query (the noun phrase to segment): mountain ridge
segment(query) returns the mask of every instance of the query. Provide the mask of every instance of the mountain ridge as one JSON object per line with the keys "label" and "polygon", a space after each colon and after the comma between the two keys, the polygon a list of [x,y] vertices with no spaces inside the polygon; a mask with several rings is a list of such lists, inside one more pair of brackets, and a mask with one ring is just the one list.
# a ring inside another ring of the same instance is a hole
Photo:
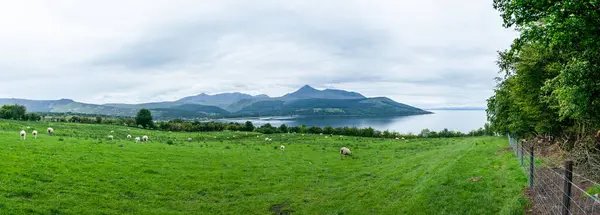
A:
{"label": "mountain ridge", "polygon": [[32,100],[11,98],[7,99],[0,99],[0,105],[7,104],[20,104],[26,106],[30,112],[65,112],[119,116],[134,116],[139,109],[146,108],[154,112],[157,119],[184,118],[190,119],[226,117],[263,116],[290,115],[322,115],[383,116],[398,116],[405,115],[426,114],[430,112],[383,97],[368,98],[359,93],[355,92],[336,89],[330,89],[318,90],[307,84],[297,90],[279,97],[270,97],[264,94],[254,96],[240,92],[222,93],[211,95],[204,93],[186,97],[173,101],[156,102],[133,104],[118,103],[90,104],[78,102],[70,99],[48,100]]}

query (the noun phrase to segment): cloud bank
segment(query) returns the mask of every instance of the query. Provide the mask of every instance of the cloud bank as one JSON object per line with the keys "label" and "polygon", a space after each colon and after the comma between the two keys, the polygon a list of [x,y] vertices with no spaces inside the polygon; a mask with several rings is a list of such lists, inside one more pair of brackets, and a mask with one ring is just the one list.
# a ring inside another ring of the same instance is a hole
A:
{"label": "cloud bank", "polygon": [[386,96],[398,101],[424,108],[444,106],[484,106],[486,98],[491,95],[498,69],[495,64],[497,50],[507,48],[516,34],[512,30],[503,29],[497,12],[493,10],[491,1],[465,0],[451,2],[443,0],[397,1],[378,0],[368,1],[349,0],[320,1],[195,1],[190,0],[130,1],[8,1],[0,4],[0,96],[36,99],[71,98],[78,101],[93,103],[132,103],[171,100],[201,93],[239,92],[279,96],[308,84],[318,88],[334,88],[356,91],[368,96]]}

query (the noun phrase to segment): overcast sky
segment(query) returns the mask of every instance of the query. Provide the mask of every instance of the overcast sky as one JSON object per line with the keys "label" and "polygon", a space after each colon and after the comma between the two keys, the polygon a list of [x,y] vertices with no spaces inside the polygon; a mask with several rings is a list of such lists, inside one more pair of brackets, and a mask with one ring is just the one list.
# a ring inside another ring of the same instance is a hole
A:
{"label": "overcast sky", "polygon": [[96,103],[124,102],[129,103],[175,100],[181,97],[203,93],[239,92],[279,96],[308,84],[318,89],[333,88],[359,92],[366,96],[387,96],[397,101],[425,108],[444,106],[485,106],[485,100],[491,95],[498,69],[495,64],[497,50],[508,48],[516,34],[511,30],[504,29],[499,15],[492,7],[492,0],[421,0],[417,1],[389,0],[301,0],[295,1],[267,0],[229,1],[171,0],[133,1],[111,0],[93,1],[73,0],[23,1],[1,1],[0,6],[0,97],[38,99],[70,98],[81,102]]}

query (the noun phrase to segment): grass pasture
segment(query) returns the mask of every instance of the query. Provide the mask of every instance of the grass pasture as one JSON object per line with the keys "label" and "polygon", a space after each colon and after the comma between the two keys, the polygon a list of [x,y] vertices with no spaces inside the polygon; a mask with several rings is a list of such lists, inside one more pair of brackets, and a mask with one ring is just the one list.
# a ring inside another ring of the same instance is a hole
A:
{"label": "grass pasture", "polygon": [[[420,139],[407,142],[385,139],[313,135],[287,134],[266,135],[241,132],[177,133],[144,130],[119,126],[72,124],[66,123],[24,122],[0,120],[0,214],[419,214],[522,214],[525,202],[522,192],[527,180],[510,150],[503,150],[508,144],[504,137],[485,137],[446,139]],[[149,135],[149,144],[137,144],[125,138],[128,133],[134,136]],[[355,156],[341,159],[338,149],[343,146],[349,147]],[[31,126],[26,140],[20,140],[18,133],[27,126]],[[48,126],[55,128],[56,136],[48,136],[45,132]],[[36,141],[30,133],[34,127],[41,133]],[[114,135],[116,140],[108,141],[107,135]],[[278,149],[281,144],[286,146],[285,153]],[[265,137],[273,138],[273,142],[264,142]],[[174,145],[164,144],[171,139]],[[184,141],[192,136],[193,142]]]}

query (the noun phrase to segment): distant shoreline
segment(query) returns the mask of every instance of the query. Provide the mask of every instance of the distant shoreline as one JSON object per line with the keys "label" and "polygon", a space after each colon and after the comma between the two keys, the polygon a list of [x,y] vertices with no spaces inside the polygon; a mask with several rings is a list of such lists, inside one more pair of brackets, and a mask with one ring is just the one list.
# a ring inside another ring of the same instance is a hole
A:
{"label": "distant shoreline", "polygon": [[433,108],[429,109],[422,109],[428,111],[440,110],[457,111],[466,111],[479,110],[484,111],[487,109],[485,108]]}

